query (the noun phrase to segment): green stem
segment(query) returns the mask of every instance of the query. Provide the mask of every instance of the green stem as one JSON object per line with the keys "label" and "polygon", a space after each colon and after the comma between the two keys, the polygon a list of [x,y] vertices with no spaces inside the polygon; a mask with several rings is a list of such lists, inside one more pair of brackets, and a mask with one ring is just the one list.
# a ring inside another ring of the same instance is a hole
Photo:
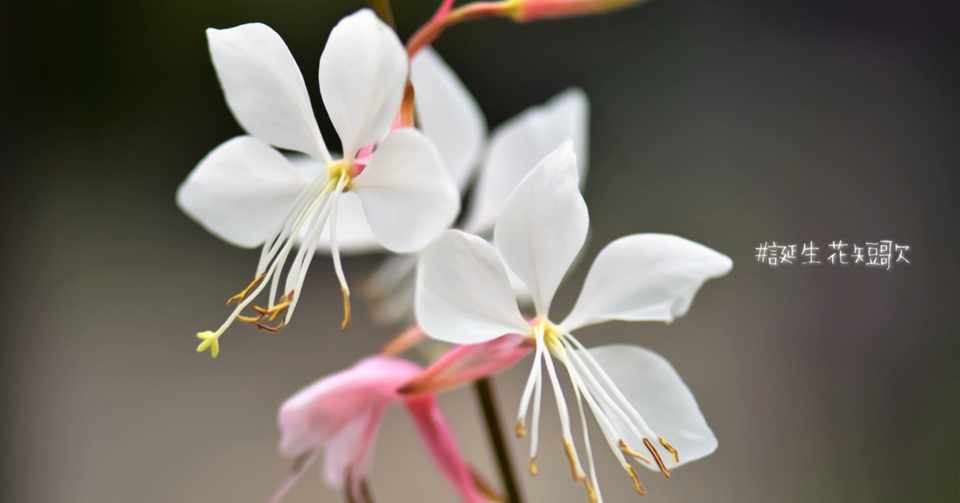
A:
{"label": "green stem", "polygon": [[507,447],[505,435],[500,423],[493,383],[488,377],[475,381],[474,388],[480,403],[489,437],[496,456],[497,464],[504,487],[508,503],[523,503],[509,451]]}

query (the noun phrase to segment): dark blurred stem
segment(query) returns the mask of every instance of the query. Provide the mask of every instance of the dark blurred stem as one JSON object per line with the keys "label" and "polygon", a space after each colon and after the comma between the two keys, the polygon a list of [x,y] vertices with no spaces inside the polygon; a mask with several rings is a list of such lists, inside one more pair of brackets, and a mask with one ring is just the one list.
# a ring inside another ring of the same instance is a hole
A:
{"label": "dark blurred stem", "polygon": [[371,5],[375,11],[383,21],[395,29],[395,21],[391,7],[390,0],[370,0]]}
{"label": "dark blurred stem", "polygon": [[480,403],[489,437],[493,447],[508,503],[524,503],[522,499],[507,445],[504,431],[500,422],[493,382],[488,378],[478,379],[473,385]]}

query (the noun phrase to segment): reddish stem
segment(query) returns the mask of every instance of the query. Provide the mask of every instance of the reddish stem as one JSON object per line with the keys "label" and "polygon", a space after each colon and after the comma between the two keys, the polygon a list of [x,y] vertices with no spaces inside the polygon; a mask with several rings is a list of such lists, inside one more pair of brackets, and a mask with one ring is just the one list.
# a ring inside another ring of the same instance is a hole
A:
{"label": "reddish stem", "polygon": [[431,44],[449,27],[461,22],[488,17],[508,17],[512,15],[518,2],[506,0],[495,2],[476,2],[451,10],[447,3],[453,2],[444,2],[433,17],[410,38],[407,44],[408,56],[412,58],[420,49]]}

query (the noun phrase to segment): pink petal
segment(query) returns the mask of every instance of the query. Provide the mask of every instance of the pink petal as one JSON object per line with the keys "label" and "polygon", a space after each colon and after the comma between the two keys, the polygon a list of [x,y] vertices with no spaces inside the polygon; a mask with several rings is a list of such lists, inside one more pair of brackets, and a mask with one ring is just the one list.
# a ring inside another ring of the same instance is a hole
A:
{"label": "pink petal", "polygon": [[420,371],[419,367],[405,360],[383,356],[377,356],[363,360],[350,368],[323,378],[294,395],[282,405],[278,414],[278,425],[281,432],[280,453],[289,458],[296,458],[305,453],[322,447],[356,418],[365,416],[378,407],[383,407],[397,398],[397,388]]}
{"label": "pink petal", "polygon": [[[325,450],[324,472],[326,481],[332,488],[349,490],[355,497],[359,494],[360,484],[367,478],[371,457],[372,448],[386,409],[386,403],[373,406],[370,411],[351,421],[327,443]],[[349,480],[351,487],[344,487]]]}
{"label": "pink petal", "polygon": [[313,463],[317,456],[318,451],[313,451],[303,455],[295,460],[291,471],[271,497],[269,503],[279,503],[299,481],[307,470]]}
{"label": "pink petal", "polygon": [[411,395],[426,393],[439,393],[494,374],[510,367],[523,358],[531,351],[532,346],[526,337],[517,335],[506,335],[481,344],[459,346],[448,352],[421,373],[399,388],[402,394]]}
{"label": "pink petal", "polygon": [[482,503],[486,501],[476,487],[471,471],[464,460],[453,433],[439,408],[434,395],[423,395],[409,398],[405,402],[408,410],[414,419],[423,440],[432,454],[437,467],[443,474],[456,488],[465,503]]}

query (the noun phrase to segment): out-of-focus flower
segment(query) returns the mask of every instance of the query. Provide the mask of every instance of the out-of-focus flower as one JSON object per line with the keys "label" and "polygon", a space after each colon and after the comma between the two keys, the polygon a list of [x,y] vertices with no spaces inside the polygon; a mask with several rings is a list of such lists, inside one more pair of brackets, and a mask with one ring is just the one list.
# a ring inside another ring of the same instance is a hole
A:
{"label": "out-of-focus flower", "polygon": [[599,14],[647,2],[648,0],[508,0],[512,5],[511,14],[515,20],[523,22],[544,19]]}
{"label": "out-of-focus flower", "polygon": [[[581,185],[586,177],[589,109],[587,97],[579,88],[568,89],[543,104],[529,109],[493,130],[483,163],[479,163],[484,140],[485,122],[474,99],[452,71],[434,51],[425,47],[413,60],[411,75],[416,91],[416,105],[420,125],[427,137],[434,141],[443,156],[448,170],[463,191],[475,168],[480,166],[474,191],[463,221],[465,230],[478,234],[488,233],[509,194],[540,159],[566,141],[572,140],[578,156]],[[369,279],[366,290],[375,303],[372,314],[384,323],[411,321],[417,254],[401,254],[387,258],[382,265]]]}
{"label": "out-of-focus flower", "polygon": [[[579,328],[609,320],[669,322],[686,313],[698,288],[708,279],[725,275],[733,265],[729,258],[702,245],[672,235],[639,234],[623,237],[607,245],[593,262],[573,311],[558,324],[549,315],[550,305],[559,284],[585,242],[589,224],[588,210],[578,189],[576,157],[569,142],[542,160],[508,198],[494,228],[494,245],[479,237],[451,229],[422,252],[417,276],[416,315],[422,329],[433,338],[459,344],[483,344],[509,333],[524,337],[535,346],[534,362],[521,400],[517,424],[517,435],[525,435],[527,410],[533,404],[530,451],[530,471],[537,473],[538,429],[543,366],[552,385],[563,432],[563,443],[575,479],[584,483],[591,500],[601,501],[582,402],[586,401],[610,449],[631,478],[638,493],[646,492],[632,464],[637,462],[670,476],[670,469],[710,454],[718,444],[689,390],[669,364],[662,357],[636,346],[610,346],[586,349],[571,333]],[[590,474],[583,469],[571,429],[569,411],[553,360],[562,363],[573,387]],[[526,284],[536,309],[536,317],[530,322],[521,315],[507,272],[508,267]]]}
{"label": "out-of-focus flower", "polygon": [[[208,230],[235,246],[263,248],[253,281],[227,302],[237,305],[218,330],[201,332],[198,351],[210,350],[212,357],[219,353],[219,338],[236,319],[273,332],[288,324],[298,303],[306,274],[321,239],[328,241],[344,301],[344,328],[349,320],[349,288],[342,270],[338,237],[369,233],[380,245],[399,253],[421,249],[451,224],[459,210],[459,194],[437,150],[423,133],[411,128],[390,131],[400,104],[407,75],[407,56],[395,33],[367,9],[342,19],[331,33],[319,62],[319,83],[324,104],[344,148],[343,159],[333,159],[323,142],[300,71],[280,36],[264,24],[247,24],[224,30],[207,30],[211,55],[229,107],[249,135],[228,140],[203,159],[178,190],[177,201],[181,208]],[[292,163],[268,145],[303,152],[317,163]],[[242,312],[270,285],[266,307],[254,305],[252,316]],[[296,243],[301,246],[289,265],[283,290],[278,283]],[[343,221],[339,214],[344,207],[358,209],[355,221]]]}
{"label": "out-of-focus flower", "polygon": [[281,434],[279,449],[282,455],[294,461],[294,471],[278,490],[271,501],[275,503],[281,500],[316,458],[323,452],[325,481],[332,488],[345,491],[352,501],[366,502],[366,483],[371,465],[375,440],[388,405],[401,402],[413,418],[422,439],[440,471],[454,486],[464,503],[477,503],[486,501],[477,489],[470,470],[462,456],[450,427],[444,418],[433,395],[426,393],[415,395],[400,395],[397,390],[422,369],[406,360],[382,356],[366,358],[350,368],[322,379],[295,394],[282,405],[278,414],[278,424]]}
{"label": "out-of-focus flower", "polygon": [[486,234],[492,229],[508,198],[520,182],[545,156],[569,141],[577,158],[578,180],[579,188],[583,188],[588,170],[589,101],[585,93],[577,88],[571,88],[555,96],[541,105],[529,108],[517,116],[505,122],[493,131],[485,159],[478,175],[473,198],[466,212],[463,229],[474,234]]}

